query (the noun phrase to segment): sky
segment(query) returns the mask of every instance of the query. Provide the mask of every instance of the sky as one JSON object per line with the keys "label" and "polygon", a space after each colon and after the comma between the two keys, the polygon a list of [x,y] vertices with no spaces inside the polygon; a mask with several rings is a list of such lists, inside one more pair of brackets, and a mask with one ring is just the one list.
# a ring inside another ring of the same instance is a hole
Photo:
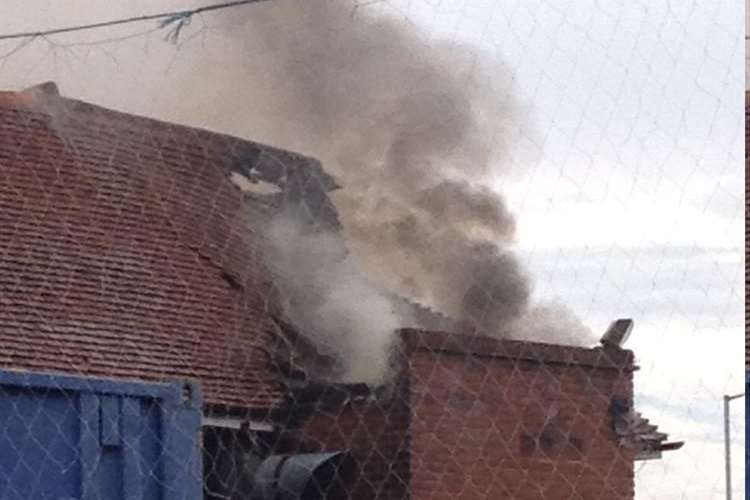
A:
{"label": "sky", "polygon": [[[633,317],[636,326],[627,346],[635,351],[640,369],[635,376],[637,408],[674,438],[688,442],[682,450],[665,454],[662,460],[637,464],[637,499],[724,499],[722,395],[742,392],[744,380],[744,250],[743,96],[744,82],[743,5],[738,0],[621,2],[613,0],[360,0],[360,7],[419,28],[428,44],[449,40],[464,43],[507,67],[513,73],[513,91],[534,132],[520,132],[493,187],[504,194],[518,219],[517,249],[534,277],[536,300],[563,302],[597,333],[618,317]],[[227,52],[262,48],[234,47],[222,31],[227,18],[207,14],[187,27],[177,45],[164,40],[164,32],[134,35],[155,29],[153,24],[133,25],[121,30],[61,36],[19,47],[13,42],[0,42],[0,89],[16,90],[47,80],[56,80],[64,95],[133,113],[214,129],[259,141],[271,136],[268,121],[225,116],[240,113],[271,116],[272,104],[238,102],[248,82],[222,78]],[[90,1],[6,0],[0,4],[0,33],[46,28],[201,5],[193,0],[98,2]],[[744,404],[739,399],[732,404],[735,498],[743,497]],[[174,89],[196,83],[189,98]],[[294,149],[295,144],[276,144]]]}

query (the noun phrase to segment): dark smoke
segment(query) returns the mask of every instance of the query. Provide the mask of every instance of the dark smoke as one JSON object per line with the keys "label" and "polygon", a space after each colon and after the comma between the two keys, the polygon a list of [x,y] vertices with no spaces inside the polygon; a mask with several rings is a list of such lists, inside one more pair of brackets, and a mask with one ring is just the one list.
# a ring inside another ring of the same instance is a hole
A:
{"label": "dark smoke", "polygon": [[[296,269],[317,265],[324,273],[298,272],[294,289],[321,289],[321,277],[338,279],[325,286],[325,299],[297,300],[288,312],[309,335],[349,346],[340,351],[344,357],[357,350],[358,336],[372,335],[372,324],[390,329],[393,322],[365,312],[368,289],[381,312],[384,288],[427,305],[462,322],[469,330],[485,334],[527,338],[525,317],[549,317],[529,308],[530,282],[518,259],[508,250],[514,239],[515,220],[501,196],[489,187],[509,162],[508,146],[518,131],[528,129],[512,93],[513,78],[509,70],[478,51],[453,43],[435,43],[405,21],[381,16],[345,0],[277,0],[248,8],[241,19],[225,19],[229,41],[247,49],[246,59],[224,61],[230,77],[245,80],[248,117],[235,116],[235,120],[259,120],[264,111],[273,119],[257,126],[268,134],[257,138],[319,158],[343,187],[333,195],[343,223],[349,255],[333,257],[324,251],[330,245],[326,235],[306,236],[286,214],[279,224],[284,246],[298,244],[315,250],[291,255],[268,252],[274,268],[281,264]],[[335,288],[338,282],[357,289],[357,301],[345,300],[347,294]],[[382,340],[377,356],[385,353],[390,343]],[[335,319],[322,319],[333,306]],[[363,350],[373,342],[360,339]],[[345,302],[332,306],[331,299]]]}

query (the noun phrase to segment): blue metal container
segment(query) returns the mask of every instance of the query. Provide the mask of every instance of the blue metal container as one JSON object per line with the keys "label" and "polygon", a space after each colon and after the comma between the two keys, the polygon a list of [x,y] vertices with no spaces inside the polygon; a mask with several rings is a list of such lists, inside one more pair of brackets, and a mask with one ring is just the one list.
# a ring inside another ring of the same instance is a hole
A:
{"label": "blue metal container", "polygon": [[150,384],[32,373],[0,371],[0,500],[198,500],[202,498],[202,476],[200,452],[201,398],[198,388],[193,383]]}

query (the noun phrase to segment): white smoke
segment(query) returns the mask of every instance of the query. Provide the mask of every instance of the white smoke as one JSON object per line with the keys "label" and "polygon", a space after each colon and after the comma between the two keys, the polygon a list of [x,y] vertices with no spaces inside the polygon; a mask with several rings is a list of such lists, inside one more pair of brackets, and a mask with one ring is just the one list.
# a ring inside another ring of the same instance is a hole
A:
{"label": "white smoke", "polygon": [[273,218],[268,226],[266,255],[274,255],[270,260],[282,300],[282,306],[287,318],[302,329],[306,338],[313,341],[319,353],[337,359],[340,364],[334,373],[311,373],[313,377],[333,377],[342,382],[377,384],[383,383],[388,371],[394,331],[400,326],[400,317],[395,314],[390,298],[361,272],[351,256],[347,255],[340,235],[330,231],[322,231],[305,224],[302,219],[293,209]]}

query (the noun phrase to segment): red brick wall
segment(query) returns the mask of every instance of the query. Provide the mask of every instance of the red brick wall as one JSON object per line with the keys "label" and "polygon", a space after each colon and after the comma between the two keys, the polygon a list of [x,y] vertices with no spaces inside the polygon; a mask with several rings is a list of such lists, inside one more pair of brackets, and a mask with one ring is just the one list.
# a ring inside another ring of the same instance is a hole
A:
{"label": "red brick wall", "polygon": [[328,404],[319,396],[311,397],[308,409],[306,404],[289,406],[299,419],[296,432],[288,431],[288,452],[351,450],[360,470],[353,482],[352,499],[543,499],[630,500],[634,495],[634,453],[618,446],[610,410],[613,397],[632,400],[632,353],[623,350],[611,356],[604,351],[506,341],[484,340],[434,333],[405,335],[408,358],[394,396],[385,402]]}
{"label": "red brick wall", "polygon": [[333,404],[326,400],[328,395],[312,398],[307,402],[292,401],[290,417],[280,440],[283,453],[337,451],[350,450],[355,463],[355,474],[346,481],[352,486],[349,498],[360,500],[395,500],[408,498],[409,467],[408,442],[409,416],[408,405],[408,379],[401,378],[391,397],[381,398],[375,401],[352,401]]}
{"label": "red brick wall", "polygon": [[326,450],[346,449],[351,450],[356,463],[356,474],[352,481],[352,493],[350,499],[379,499],[386,500],[407,498],[408,470],[408,445],[406,433],[406,414],[393,407],[388,408],[366,405],[349,405],[334,415],[318,414],[309,421],[305,429],[306,434],[321,440]]}
{"label": "red brick wall", "polygon": [[633,454],[619,447],[612,426],[610,403],[613,396],[630,398],[632,393],[632,371],[490,357],[419,349],[412,354],[410,365],[411,424],[411,499],[494,499],[498,498],[527,499],[632,499],[634,486]]}

